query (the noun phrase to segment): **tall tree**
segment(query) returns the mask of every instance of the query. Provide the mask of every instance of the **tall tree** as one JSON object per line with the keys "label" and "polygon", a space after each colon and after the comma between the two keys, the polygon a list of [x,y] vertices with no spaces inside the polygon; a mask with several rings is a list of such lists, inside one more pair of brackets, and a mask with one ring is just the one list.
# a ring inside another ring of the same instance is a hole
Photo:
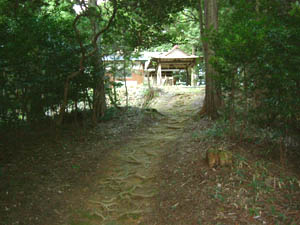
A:
{"label": "tall tree", "polygon": [[[98,118],[104,116],[106,109],[105,86],[104,81],[105,69],[103,65],[102,56],[102,51],[101,40],[102,36],[110,27],[115,17],[117,10],[117,1],[113,0],[111,4],[105,2],[99,4],[97,0],[89,0],[86,4],[86,1],[82,0],[78,0],[77,2],[80,7],[81,11],[74,20],[73,25],[75,32],[76,32],[81,51],[81,57],[78,70],[69,75],[66,80],[65,84],[64,93],[64,97],[62,105],[60,111],[60,119],[58,120],[58,124],[61,124],[63,120],[63,116],[67,105],[68,99],[68,95],[69,85],[70,81],[76,77],[84,72],[85,67],[84,62],[90,58],[91,58],[93,70],[92,69],[93,91],[93,114],[92,119],[95,124]],[[90,39],[87,44],[93,49],[88,52],[86,48],[80,37],[82,31],[77,28],[79,22],[83,17],[87,18],[90,23]]]}
{"label": "tall tree", "polygon": [[101,41],[103,32],[108,29],[112,22],[115,16],[117,10],[116,1],[113,1],[113,11],[109,20],[104,28],[101,28],[101,21],[99,21],[99,16],[103,17],[107,15],[102,15],[104,9],[101,9],[101,6],[98,7],[97,0],[89,0],[88,3],[90,9],[88,17],[90,21],[92,32],[92,44],[94,53],[92,57],[93,66],[94,66],[93,76],[93,80],[95,84],[93,95],[94,95],[93,102],[93,122],[97,122],[97,119],[104,116],[107,106],[106,104],[104,76],[105,78],[105,69],[103,64],[102,55],[102,50]]}
{"label": "tall tree", "polygon": [[222,102],[221,97],[221,91],[216,84],[215,78],[217,74],[210,62],[214,54],[211,45],[208,40],[208,38],[212,32],[218,30],[218,9],[217,0],[204,0],[204,16],[203,13],[203,1],[199,0],[198,4],[199,8],[199,20],[201,37],[203,45],[204,58],[205,62],[205,70],[206,74],[205,77],[206,81],[205,96],[204,104],[199,114],[205,114],[212,119],[216,119],[218,115],[218,110],[221,106]]}

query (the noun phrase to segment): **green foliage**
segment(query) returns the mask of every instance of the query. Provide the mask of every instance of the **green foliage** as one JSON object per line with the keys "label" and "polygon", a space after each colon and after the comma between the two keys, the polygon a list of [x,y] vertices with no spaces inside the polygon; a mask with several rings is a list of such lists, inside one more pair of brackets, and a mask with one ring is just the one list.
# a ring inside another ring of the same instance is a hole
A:
{"label": "green foliage", "polygon": [[[97,101],[99,81],[106,83],[106,94],[111,94],[111,89],[108,80],[104,75],[106,65],[101,63],[101,57],[118,53],[127,59],[138,50],[171,42],[183,42],[189,52],[192,47],[186,42],[199,43],[198,26],[195,10],[187,9],[182,13],[178,13],[186,6],[190,6],[194,1],[167,0],[162,2],[158,0],[146,1],[121,0],[116,3],[117,12],[109,28],[100,36],[96,47],[91,41],[96,32],[94,24],[99,25],[99,29],[104,28],[112,14],[112,1],[98,3],[98,8],[88,3],[88,7],[82,7],[83,11],[76,21],[78,36],[76,35],[73,23],[77,15],[72,7],[81,1],[57,1],[53,0],[31,1],[15,1],[1,0],[0,5],[0,32],[1,36],[0,45],[0,107],[0,124],[16,124],[21,121],[26,122],[38,121],[58,113],[62,105],[67,78],[74,72],[79,71],[79,63],[83,54],[87,55],[98,48],[97,56],[88,57],[83,60],[83,71],[78,75],[70,80],[68,90],[66,111],[76,110],[84,108],[92,109]],[[181,21],[177,26],[170,26],[174,21]]]}
{"label": "green foliage", "polygon": [[221,21],[220,32],[214,35],[213,43],[216,56],[212,62],[220,73],[219,82],[224,92],[225,99],[228,100],[229,105],[235,104],[235,108],[230,110],[239,110],[236,105],[241,106],[244,114],[261,125],[267,126],[272,125],[282,128],[290,127],[299,128],[300,108],[300,69],[299,65],[300,59],[300,28],[299,5],[295,2],[262,0],[258,2],[256,1],[234,0],[227,10],[227,13]]}
{"label": "green foliage", "polygon": [[[90,38],[92,33],[89,17],[81,17],[77,24],[80,35],[76,37],[73,26],[73,22],[76,16],[71,2],[58,2],[53,0],[16,2],[2,0],[0,4],[0,31],[1,35],[0,46],[0,85],[1,89],[0,96],[0,124],[16,124],[21,121],[38,121],[53,113],[57,113],[63,100],[64,86],[68,76],[77,70],[82,51],[89,53],[92,49]],[[161,23],[153,17],[147,17],[142,14],[142,6],[135,9],[133,1],[119,1],[118,12],[110,29],[101,36],[101,46],[98,46],[102,55],[118,53],[129,56],[137,47],[146,47],[169,40],[168,35],[160,35]],[[103,76],[105,68],[103,64],[99,67],[94,62],[100,60],[89,57],[84,62],[84,72],[71,80],[68,92],[67,110],[76,109],[80,102],[92,109],[95,95],[91,90],[97,89],[99,75]],[[91,8],[86,11],[87,16],[97,13],[97,22],[102,26],[107,22],[111,8],[104,9],[102,5],[97,9]],[[83,43],[83,48],[79,48],[79,40]],[[110,92],[108,81],[106,92]],[[164,22],[169,16],[165,13]],[[127,11],[128,7],[132,10]]]}
{"label": "green foliage", "polygon": [[170,36],[170,42],[163,44],[159,46],[151,46],[150,50],[161,51],[167,51],[171,49],[175,44],[179,44],[181,48],[188,53],[192,53],[192,48],[194,47],[196,52],[197,51],[199,55],[202,48],[202,44],[200,40],[199,20],[197,10],[190,8],[186,8],[181,11],[171,15],[172,20],[177,22],[169,24],[163,26],[164,30],[162,31]]}
{"label": "green foliage", "polygon": [[[50,109],[55,110],[60,102],[62,97],[64,80],[67,75],[75,70],[75,66],[78,59],[78,50],[72,27],[72,15],[65,10],[64,17],[59,16],[63,11],[52,11],[49,15],[47,5],[39,6],[29,2],[22,4],[21,2],[16,9],[15,14],[4,13],[0,21],[0,31],[4,38],[1,38],[0,44],[1,48],[0,63],[1,88],[0,99],[1,110],[0,113],[0,120],[3,122],[13,122],[21,119],[30,121],[42,119]],[[4,12],[6,7],[8,7],[10,2],[0,4],[0,10]],[[72,99],[77,99],[79,96],[72,95]],[[72,89],[79,85],[74,82]],[[35,6],[37,11],[32,10]]]}

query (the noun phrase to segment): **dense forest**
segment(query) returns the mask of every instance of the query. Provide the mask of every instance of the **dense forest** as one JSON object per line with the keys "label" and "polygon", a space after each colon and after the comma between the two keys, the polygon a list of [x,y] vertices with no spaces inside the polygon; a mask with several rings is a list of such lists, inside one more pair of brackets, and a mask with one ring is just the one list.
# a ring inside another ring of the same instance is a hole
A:
{"label": "dense forest", "polygon": [[110,82],[105,76],[105,69],[104,57],[108,55],[120,54],[127,58],[141,50],[166,48],[175,44],[182,44],[186,50],[196,49],[198,55],[205,55],[206,74],[208,94],[215,92],[214,101],[208,101],[207,105],[213,105],[212,117],[225,116],[232,120],[237,117],[255,121],[264,126],[278,126],[282,132],[288,128],[299,129],[299,25],[299,1],[225,1],[213,2],[211,6],[209,1],[202,6],[202,1],[178,1],[152,2],[116,1],[3,1],[1,3],[1,127],[16,126],[46,119],[54,115],[60,115],[60,119],[56,118],[58,124],[62,122],[62,118],[65,111],[83,110],[82,105],[93,112],[93,122],[104,116],[107,106],[106,97],[110,92]]}
{"label": "dense forest", "polygon": [[[121,98],[116,91],[123,85],[115,81],[115,76],[124,77],[131,58],[138,58],[142,52],[169,51],[173,46],[178,45],[187,52],[204,58],[197,64],[196,71],[199,80],[201,74],[205,72],[205,94],[203,105],[199,105],[197,113],[189,115],[196,123],[205,119],[212,123],[208,134],[219,140],[223,138],[238,143],[251,143],[267,145],[266,152],[274,149],[283,167],[287,164],[289,157],[294,157],[299,163],[300,126],[300,0],[151,0],[37,0],[33,1],[19,0],[0,0],[0,178],[1,176],[1,152],[10,151],[10,145],[5,146],[7,135],[24,133],[37,127],[51,128],[56,135],[64,137],[65,124],[79,121],[89,124],[89,130],[97,126],[100,131],[104,120],[108,120],[113,112],[117,111],[120,118],[129,111],[127,95],[127,107],[120,104]],[[121,57],[127,62],[121,67],[115,67],[107,63],[106,59],[113,56]],[[148,89],[147,94],[153,94],[154,88],[144,84]],[[25,140],[16,139],[15,149],[19,149],[19,144]]]}

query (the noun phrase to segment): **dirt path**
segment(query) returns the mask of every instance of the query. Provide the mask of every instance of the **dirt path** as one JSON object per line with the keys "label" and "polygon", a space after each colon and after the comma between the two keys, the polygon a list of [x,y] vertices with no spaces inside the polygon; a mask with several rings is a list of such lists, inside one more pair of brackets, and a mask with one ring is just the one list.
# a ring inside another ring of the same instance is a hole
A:
{"label": "dirt path", "polygon": [[[240,137],[236,140],[231,139],[222,124],[215,124],[205,118],[195,122],[191,118],[199,108],[204,96],[204,89],[184,88],[171,87],[163,90],[150,106],[153,110],[146,111],[136,107],[126,111],[119,111],[112,115],[111,119],[95,127],[72,125],[60,129],[44,127],[38,127],[33,130],[21,129],[16,137],[14,129],[2,138],[0,157],[0,224],[7,225],[29,224],[34,225],[163,225],[207,224],[300,224],[300,181],[297,161],[291,159],[287,168],[281,167],[274,143],[262,145],[256,134],[246,133],[250,136]],[[221,148],[233,152],[233,165],[225,167],[209,168],[205,159],[205,153],[208,148]],[[290,157],[298,155],[295,151]]]}
{"label": "dirt path", "polygon": [[88,196],[82,209],[71,215],[68,219],[71,225],[91,225],[98,224],[111,225],[140,224],[144,215],[151,212],[151,201],[157,193],[155,179],[162,156],[166,151],[174,146],[173,142],[182,135],[185,122],[190,119],[191,115],[199,108],[200,94],[204,90],[188,88],[175,89],[173,88],[162,92],[160,97],[150,106],[159,112],[149,112],[158,118],[156,123],[152,126],[135,135],[122,146],[115,146],[107,156],[103,165],[99,170],[99,176],[95,181],[95,191]]}

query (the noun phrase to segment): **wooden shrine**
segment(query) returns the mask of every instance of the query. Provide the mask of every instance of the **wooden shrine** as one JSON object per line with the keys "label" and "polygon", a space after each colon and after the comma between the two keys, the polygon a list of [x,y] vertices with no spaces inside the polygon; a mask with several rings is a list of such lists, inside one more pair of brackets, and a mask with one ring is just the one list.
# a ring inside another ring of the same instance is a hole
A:
{"label": "wooden shrine", "polygon": [[197,62],[200,57],[193,55],[188,54],[183,51],[176,45],[170,51],[151,58],[149,63],[147,67],[148,71],[149,71],[147,75],[149,80],[151,79],[153,84],[158,86],[167,85],[172,85],[176,83],[176,81],[173,76],[174,72],[179,71],[185,70],[187,75],[187,85],[194,85],[194,81],[195,77],[193,69]]}

